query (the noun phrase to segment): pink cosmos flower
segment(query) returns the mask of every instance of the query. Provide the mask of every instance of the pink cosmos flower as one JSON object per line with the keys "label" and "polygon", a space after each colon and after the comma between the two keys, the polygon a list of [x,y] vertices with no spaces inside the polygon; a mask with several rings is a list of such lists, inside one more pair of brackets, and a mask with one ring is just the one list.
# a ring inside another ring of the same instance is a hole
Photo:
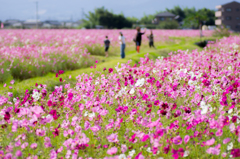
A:
{"label": "pink cosmos flower", "polygon": [[182,143],[182,138],[179,136],[177,136],[173,138],[173,143],[177,145],[183,144]]}
{"label": "pink cosmos flower", "polygon": [[89,122],[87,120],[84,124],[85,130],[88,130],[90,127],[91,126]]}
{"label": "pink cosmos flower", "polygon": [[4,151],[0,150],[0,158],[4,156]]}
{"label": "pink cosmos flower", "polygon": [[8,95],[9,97],[13,97],[13,93],[12,92],[8,92]]}
{"label": "pink cosmos flower", "polygon": [[205,145],[210,146],[214,144],[215,140],[214,138],[211,139],[205,142]]}
{"label": "pink cosmos flower", "polygon": [[37,147],[37,143],[33,143],[33,145],[32,143],[30,147],[33,149],[36,149]]}
{"label": "pink cosmos flower", "polygon": [[21,141],[19,140],[15,143],[15,147],[17,147],[21,145]]}
{"label": "pink cosmos flower", "polygon": [[231,141],[231,138],[227,138],[223,140],[223,144],[226,144]]}
{"label": "pink cosmos flower", "polygon": [[22,144],[21,147],[23,149],[25,149],[28,145],[28,143],[26,142]]}
{"label": "pink cosmos flower", "polygon": [[190,138],[189,134],[188,136],[187,134],[184,138],[184,142],[187,144]]}
{"label": "pink cosmos flower", "polygon": [[13,85],[15,81],[13,80],[9,83]]}
{"label": "pink cosmos flower", "polygon": [[227,155],[227,153],[225,151],[223,154],[222,152],[222,157],[226,157]]}
{"label": "pink cosmos flower", "polygon": [[222,136],[223,133],[222,129],[218,129],[216,133],[216,136]]}
{"label": "pink cosmos flower", "polygon": [[209,154],[218,155],[220,154],[220,150],[219,149],[214,147],[210,147],[210,148],[205,151]]}
{"label": "pink cosmos flower", "polygon": [[5,159],[12,159],[13,155],[11,153],[7,153],[4,158]]}
{"label": "pink cosmos flower", "polygon": [[46,148],[51,147],[52,147],[51,140],[49,137],[45,137],[44,142],[45,140],[44,144]]}
{"label": "pink cosmos flower", "polygon": [[121,145],[121,149],[122,153],[125,153],[127,150],[128,149],[126,145]]}
{"label": "pink cosmos flower", "polygon": [[94,126],[90,128],[93,132],[97,132],[97,131],[101,130],[101,127],[97,125]]}
{"label": "pink cosmos flower", "polygon": [[45,136],[45,130],[37,129],[36,131],[36,135],[39,136]]}
{"label": "pink cosmos flower", "polygon": [[117,153],[118,149],[115,147],[113,147],[107,150],[107,154],[112,155],[116,153]]}
{"label": "pink cosmos flower", "polygon": [[118,142],[119,140],[118,141],[118,137],[117,133],[114,133],[108,136],[107,137],[108,141],[111,142]]}
{"label": "pink cosmos flower", "polygon": [[22,152],[19,150],[16,151],[16,156],[19,157],[23,156],[22,155]]}
{"label": "pink cosmos flower", "polygon": [[53,159],[57,159],[57,154],[55,150],[53,148],[50,153],[50,158]]}

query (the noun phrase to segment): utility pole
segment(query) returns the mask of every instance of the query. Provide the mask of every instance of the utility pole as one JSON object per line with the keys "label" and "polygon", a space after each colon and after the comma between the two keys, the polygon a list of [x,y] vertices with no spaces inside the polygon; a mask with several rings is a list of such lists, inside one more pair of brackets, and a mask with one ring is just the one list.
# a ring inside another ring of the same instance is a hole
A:
{"label": "utility pole", "polygon": [[82,15],[81,20],[83,20],[84,16],[84,9],[82,7]]}
{"label": "utility pole", "polygon": [[36,27],[38,30],[38,0],[36,3]]}

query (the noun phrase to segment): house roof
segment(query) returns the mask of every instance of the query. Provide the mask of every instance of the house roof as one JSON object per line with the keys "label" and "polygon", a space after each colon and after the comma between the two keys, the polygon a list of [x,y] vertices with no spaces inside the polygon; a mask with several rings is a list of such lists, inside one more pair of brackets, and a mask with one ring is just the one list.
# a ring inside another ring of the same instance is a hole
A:
{"label": "house roof", "polygon": [[155,16],[157,17],[173,17],[177,16],[169,12],[162,12],[164,13],[160,13]]}
{"label": "house roof", "polygon": [[43,23],[47,23],[53,25],[61,25],[61,23],[55,20],[47,20]]}
{"label": "house roof", "polygon": [[232,3],[236,3],[240,4],[240,3],[236,1],[231,1],[233,2],[226,3],[220,6],[224,6]]}
{"label": "house roof", "polygon": [[20,20],[14,19],[9,19],[4,21],[6,22],[4,23],[11,23],[12,24],[22,22]]}
{"label": "house roof", "polygon": [[39,20],[30,19],[25,21],[24,20],[24,24],[30,24],[43,23]]}

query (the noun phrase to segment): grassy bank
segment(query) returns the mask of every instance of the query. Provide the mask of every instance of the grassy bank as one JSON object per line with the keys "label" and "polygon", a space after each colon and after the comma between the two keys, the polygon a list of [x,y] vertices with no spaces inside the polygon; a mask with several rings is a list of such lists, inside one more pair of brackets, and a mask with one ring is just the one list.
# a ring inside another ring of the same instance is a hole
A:
{"label": "grassy bank", "polygon": [[[36,83],[43,84],[47,85],[47,89],[50,91],[54,89],[55,86],[61,85],[65,83],[76,83],[76,77],[84,73],[87,74],[93,73],[98,71],[102,72],[104,68],[112,68],[118,64],[116,63],[125,63],[130,60],[132,60],[130,64],[134,64],[138,62],[140,58],[149,53],[149,59],[155,59],[159,56],[164,56],[164,57],[168,56],[168,53],[172,52],[176,52],[179,50],[188,50],[190,51],[195,49],[202,50],[202,48],[200,48],[193,43],[199,41],[199,38],[183,38],[185,37],[177,38],[174,37],[169,39],[168,41],[160,42],[156,42],[155,45],[157,49],[149,48],[147,44],[142,44],[140,53],[135,52],[135,47],[133,43],[127,44],[126,51],[126,59],[120,59],[120,54],[118,57],[119,46],[111,46],[110,50],[111,56],[107,58],[101,54],[99,55],[95,54],[91,56],[98,60],[98,63],[96,64],[96,68],[89,68],[91,67],[78,69],[71,71],[67,71],[58,78],[55,77],[55,73],[48,73],[47,75],[40,77],[36,77],[21,81],[16,80],[15,84],[13,85],[13,89],[9,89],[9,86],[11,86],[10,81],[7,82],[7,87],[3,87],[4,83],[0,84],[0,94],[3,95],[9,92],[13,92],[14,96],[18,96],[22,94],[26,89],[31,90],[34,88]],[[59,78],[62,78],[64,82],[60,82]],[[71,76],[71,79],[68,77]]]}

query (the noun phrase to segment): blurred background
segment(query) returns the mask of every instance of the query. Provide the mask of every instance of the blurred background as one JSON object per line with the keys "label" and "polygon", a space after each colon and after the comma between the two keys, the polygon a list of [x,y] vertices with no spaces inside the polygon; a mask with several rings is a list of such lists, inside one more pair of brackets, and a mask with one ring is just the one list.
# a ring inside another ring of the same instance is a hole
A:
{"label": "blurred background", "polygon": [[77,29],[125,29],[134,28],[138,26],[151,29],[193,29],[212,30],[216,28],[216,26],[225,26],[233,31],[240,31],[240,5],[239,1],[219,0],[167,0],[123,0],[119,1],[113,0],[67,0],[0,0],[0,18],[1,28],[22,29],[42,28],[47,29],[63,29],[61,28],[70,29],[74,28]]}

